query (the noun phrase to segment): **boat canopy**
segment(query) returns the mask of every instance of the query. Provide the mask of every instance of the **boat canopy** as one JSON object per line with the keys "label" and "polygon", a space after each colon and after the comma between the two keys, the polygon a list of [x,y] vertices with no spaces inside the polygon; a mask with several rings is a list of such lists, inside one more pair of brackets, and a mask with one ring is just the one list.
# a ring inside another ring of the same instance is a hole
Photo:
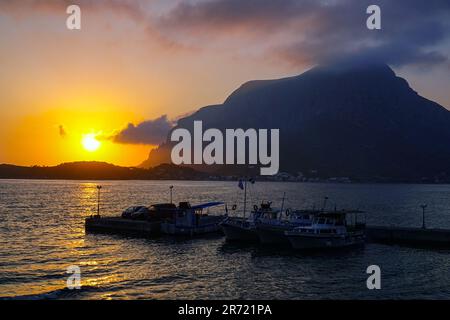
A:
{"label": "boat canopy", "polygon": [[221,205],[225,203],[223,202],[208,202],[210,203],[206,203],[198,205],[192,206],[191,208],[195,210],[208,208],[211,207]]}

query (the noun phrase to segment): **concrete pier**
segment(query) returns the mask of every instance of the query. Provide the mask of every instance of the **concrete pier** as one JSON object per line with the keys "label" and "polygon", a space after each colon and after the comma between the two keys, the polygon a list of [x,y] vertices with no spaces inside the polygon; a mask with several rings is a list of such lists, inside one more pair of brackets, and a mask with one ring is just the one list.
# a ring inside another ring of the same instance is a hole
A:
{"label": "concrete pier", "polygon": [[147,237],[155,236],[159,234],[161,229],[161,222],[155,222],[143,221],[137,220],[125,219],[118,217],[98,217],[94,216],[86,219],[85,222],[85,227],[86,231],[101,232],[109,233],[126,234],[142,236]]}
{"label": "concrete pier", "polygon": [[367,226],[366,228],[367,242],[374,242],[394,244],[406,244],[426,246],[431,246],[450,247],[450,230],[444,229],[431,229],[417,228],[377,226]]}

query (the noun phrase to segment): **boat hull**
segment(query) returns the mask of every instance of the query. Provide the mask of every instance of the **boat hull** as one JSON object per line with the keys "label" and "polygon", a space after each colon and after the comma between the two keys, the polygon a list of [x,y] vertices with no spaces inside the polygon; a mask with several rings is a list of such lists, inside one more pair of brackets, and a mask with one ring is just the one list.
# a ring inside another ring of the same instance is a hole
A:
{"label": "boat hull", "polygon": [[221,216],[210,216],[201,218],[197,223],[192,225],[188,225],[178,224],[174,222],[165,222],[161,223],[161,233],[169,235],[192,236],[196,236],[209,234],[214,233],[221,233],[220,223],[224,218]]}
{"label": "boat hull", "polygon": [[314,235],[302,234],[288,233],[287,236],[288,239],[294,249],[319,249],[342,248],[361,245],[365,244],[365,238],[364,234],[359,234],[343,236],[328,236]]}
{"label": "boat hull", "polygon": [[177,226],[173,224],[169,223],[161,223],[161,232],[164,234],[178,236],[196,236],[209,234],[214,233],[220,233],[220,227],[217,225],[213,225],[193,227],[189,227]]}
{"label": "boat hull", "polygon": [[283,244],[288,244],[289,242],[288,238],[286,237],[285,232],[287,229],[283,228],[279,228],[266,226],[258,226],[257,228],[257,232],[259,240],[262,244],[272,245]]}
{"label": "boat hull", "polygon": [[258,240],[258,236],[256,232],[256,229],[252,228],[248,228],[241,226],[227,223],[223,223],[222,222],[221,227],[225,235],[227,241],[234,241],[253,242],[257,242]]}

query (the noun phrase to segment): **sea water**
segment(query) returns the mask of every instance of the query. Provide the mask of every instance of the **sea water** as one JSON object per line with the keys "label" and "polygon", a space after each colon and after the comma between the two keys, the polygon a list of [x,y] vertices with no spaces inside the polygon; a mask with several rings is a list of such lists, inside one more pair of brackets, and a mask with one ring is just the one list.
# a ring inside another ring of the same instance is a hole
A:
{"label": "sea water", "polygon": [[[97,211],[97,185],[101,183],[101,215],[119,215],[125,207],[170,201],[169,186],[174,185],[173,196],[175,201],[189,201],[194,204],[211,201],[225,201],[230,209],[236,203],[238,210],[242,209],[243,195],[236,182],[154,181],[104,181],[98,182],[64,181],[0,180],[0,298],[55,299],[330,299],[450,298],[450,250],[416,248],[370,244],[362,248],[326,253],[305,253],[293,251],[289,248],[268,248],[256,245],[227,244],[221,235],[200,239],[176,239],[168,237],[153,239],[143,239],[112,235],[85,234],[84,219]],[[263,200],[272,200],[274,206],[281,206],[282,196],[286,193],[285,208],[321,208],[327,196],[327,209],[358,209],[367,211],[367,224],[384,225],[422,226],[422,204],[428,204],[425,223],[429,227],[450,227],[450,185],[365,184],[257,182],[249,186],[247,209]],[[366,268],[371,265],[379,265],[381,270],[381,290],[368,290]],[[67,290],[67,270],[71,265],[80,267],[82,288],[78,290]]]}

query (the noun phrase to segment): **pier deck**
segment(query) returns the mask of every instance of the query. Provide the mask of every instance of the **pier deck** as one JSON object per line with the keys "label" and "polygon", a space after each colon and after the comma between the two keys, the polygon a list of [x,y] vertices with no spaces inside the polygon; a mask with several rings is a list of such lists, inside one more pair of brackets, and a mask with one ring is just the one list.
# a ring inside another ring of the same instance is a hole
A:
{"label": "pier deck", "polygon": [[85,227],[87,231],[101,232],[110,233],[127,234],[143,236],[148,237],[154,236],[159,234],[161,229],[161,223],[159,222],[142,221],[138,220],[125,219],[118,217],[90,217],[85,220]]}
{"label": "pier deck", "polygon": [[429,245],[433,246],[450,247],[450,230],[446,229],[434,229],[412,228],[404,227],[382,226],[367,226],[366,230],[367,240],[369,242],[375,242],[397,244],[408,244],[428,246]]}

